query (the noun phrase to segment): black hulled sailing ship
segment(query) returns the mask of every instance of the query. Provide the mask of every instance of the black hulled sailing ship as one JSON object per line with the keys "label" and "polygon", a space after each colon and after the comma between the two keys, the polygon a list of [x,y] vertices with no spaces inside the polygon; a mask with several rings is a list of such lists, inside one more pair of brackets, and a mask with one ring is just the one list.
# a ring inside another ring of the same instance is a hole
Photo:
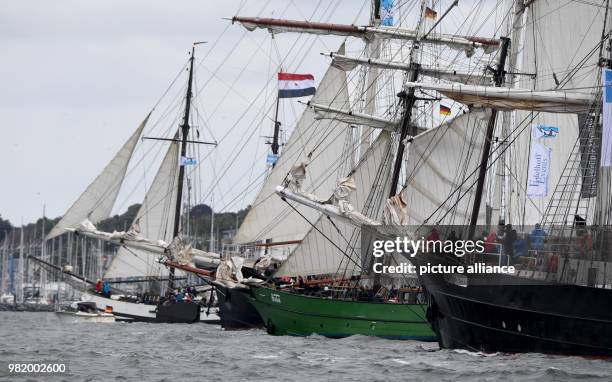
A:
{"label": "black hulled sailing ship", "polygon": [[[609,229],[612,218],[610,128],[606,128],[606,98],[608,81],[601,78],[610,66],[609,2],[596,5],[573,1],[561,7],[553,1],[506,1],[502,28],[492,32],[498,39],[467,38],[433,31],[457,3],[452,4],[426,35],[418,36],[418,32],[371,27],[321,25],[309,22],[293,23],[268,19],[237,19],[252,29],[259,27],[284,31],[294,28],[304,32],[320,29],[336,34],[358,36],[385,34],[390,38],[409,37],[422,53],[437,37],[440,51],[433,52],[434,67],[424,67],[425,53],[408,62],[331,55],[345,63],[408,71],[402,96],[422,111],[403,120],[411,127],[435,108],[423,106],[423,99],[450,104],[442,115],[451,109],[455,115],[423,131],[413,130],[402,136],[401,146],[405,146],[403,190],[386,202],[383,222],[403,226],[411,232],[426,235],[433,227],[446,236],[445,227],[455,227],[454,238],[489,239],[488,253],[463,257],[421,253],[413,261],[418,264],[468,265],[478,263],[516,266],[514,274],[426,274],[419,277],[429,297],[427,316],[442,348],[461,348],[475,351],[530,352],[593,355],[612,355],[612,311],[606,307],[612,299],[612,255]],[[357,213],[282,186],[277,190],[283,197],[353,223],[380,225],[380,221],[368,222]],[[455,55],[445,56],[450,48],[468,41],[495,55],[473,56],[474,50],[466,49],[467,58],[475,61],[466,65]],[[358,118],[355,113],[317,106],[337,119]],[[271,293],[268,299],[280,301],[288,296]],[[482,25],[492,24],[494,19],[484,19]]]}
{"label": "black hulled sailing ship", "polygon": [[[477,134],[486,140],[477,146],[477,166],[460,166],[464,175],[449,178],[454,183],[432,188],[432,194],[439,198],[434,204],[426,200],[419,184],[434,166],[408,168],[408,184],[400,195],[411,211],[420,212],[421,219],[407,219],[416,225],[465,224],[463,238],[482,238],[490,232],[488,254],[479,256],[460,258],[431,254],[419,254],[416,258],[419,264],[509,264],[517,267],[514,274],[425,274],[420,277],[429,297],[428,318],[437,334],[441,347],[491,352],[532,352],[612,356],[612,311],[607,307],[612,300],[610,227],[610,163],[603,160],[610,149],[609,132],[606,127],[606,95],[608,82],[602,78],[610,66],[609,4],[605,1],[598,7],[576,2],[560,8],[554,1],[508,1],[510,18],[493,73],[496,87],[414,83],[407,86],[433,91],[470,107],[470,115],[478,108],[485,109],[487,129],[477,129]],[[421,156],[408,159],[409,165],[418,160],[440,164],[438,157],[447,155],[442,145]],[[434,140],[417,137],[408,147],[417,151]],[[466,139],[458,139],[455,146],[462,147]]]}

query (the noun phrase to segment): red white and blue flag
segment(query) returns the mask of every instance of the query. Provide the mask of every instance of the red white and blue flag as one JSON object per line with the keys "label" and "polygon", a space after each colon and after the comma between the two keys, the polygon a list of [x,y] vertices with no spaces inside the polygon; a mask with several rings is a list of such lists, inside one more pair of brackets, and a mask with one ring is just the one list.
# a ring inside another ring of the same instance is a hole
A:
{"label": "red white and blue flag", "polygon": [[313,75],[309,74],[302,74],[284,73],[278,73],[278,86],[279,92],[278,94],[279,98],[292,98],[308,96],[315,94],[315,84]]}

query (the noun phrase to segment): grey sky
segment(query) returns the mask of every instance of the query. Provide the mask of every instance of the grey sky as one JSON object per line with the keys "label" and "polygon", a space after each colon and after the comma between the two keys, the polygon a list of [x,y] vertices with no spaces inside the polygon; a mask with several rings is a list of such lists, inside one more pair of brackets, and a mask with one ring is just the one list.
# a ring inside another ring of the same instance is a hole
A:
{"label": "grey sky", "polygon": [[[265,136],[270,134],[272,122],[261,113],[274,102],[275,82],[267,80],[275,73],[279,55],[289,57],[283,64],[284,71],[315,74],[315,80],[320,79],[330,60],[318,54],[336,49],[342,41],[340,37],[282,34],[275,38],[278,54],[268,33],[262,30],[250,32],[221,18],[235,15],[271,17],[362,24],[368,23],[370,0],[266,0],[182,1],[138,0],[46,1],[5,1],[0,9],[0,127],[2,134],[0,140],[0,214],[15,224],[32,221],[41,215],[44,202],[49,217],[60,216],[104,167],[152,107],[184,64],[193,41],[207,40],[211,43],[198,48],[197,88],[206,84],[197,98],[198,109],[207,119],[207,127],[199,126],[205,139],[227,137],[216,149],[202,148],[202,155],[211,154],[200,166],[196,202],[210,202],[210,190],[215,174],[239,152],[237,159],[214,188],[216,209],[235,210],[253,201],[257,187],[244,188],[265,170]],[[141,200],[145,185],[151,182],[153,165],[145,172],[140,172],[127,181],[114,212],[122,212],[130,204]],[[474,0],[466,0],[446,21],[449,30],[457,30],[474,4]],[[289,128],[303,106],[292,100],[281,103],[281,118]],[[145,135],[158,135],[176,125],[167,119],[145,131]],[[346,48],[356,54],[361,48],[358,42],[353,42]],[[402,2],[404,8],[413,7],[418,0]],[[141,142],[142,149],[142,153],[153,143]],[[183,85],[187,78],[180,78],[178,84]],[[180,94],[180,85],[172,94]]]}
{"label": "grey sky", "polygon": [[[107,163],[160,96],[186,60],[191,41],[204,40],[213,42],[230,23],[222,17],[232,17],[242,4],[241,15],[261,15],[303,19],[312,15],[318,2],[304,0],[282,1],[140,1],[105,1],[5,1],[0,11],[0,50],[3,58],[0,62],[0,119],[2,135],[0,139],[0,175],[3,187],[0,193],[0,213],[15,224],[31,221],[41,215],[44,202],[49,216],[61,215]],[[236,48],[201,95],[199,108],[209,114],[227,88],[221,81],[232,84],[247,61],[253,58],[236,85],[244,99],[232,94],[211,118],[209,125],[217,140],[232,125],[248,100],[252,101],[268,79],[270,36],[263,31],[252,32],[242,39],[244,29],[235,24],[227,30],[198,72],[199,85],[203,84],[223,61],[232,47]],[[336,22],[353,22],[365,0],[333,2]],[[328,62],[317,54],[326,50],[319,41],[299,67],[320,76]],[[256,152],[248,150],[228,174],[229,178],[244,173],[251,165]],[[225,152],[248,130],[247,120],[216,151]],[[279,51],[288,50],[294,38],[279,37]],[[216,165],[220,168],[227,157],[215,154]],[[260,145],[259,153],[266,149],[258,136],[251,146]],[[322,15],[329,2],[322,2],[317,12]],[[256,47],[260,42],[265,49],[258,54]],[[204,46],[197,54],[201,57],[208,51]],[[253,173],[259,173],[265,168],[263,162]],[[269,135],[269,125],[262,132]],[[367,20],[367,10],[361,19]],[[218,187],[229,186],[228,181]]]}

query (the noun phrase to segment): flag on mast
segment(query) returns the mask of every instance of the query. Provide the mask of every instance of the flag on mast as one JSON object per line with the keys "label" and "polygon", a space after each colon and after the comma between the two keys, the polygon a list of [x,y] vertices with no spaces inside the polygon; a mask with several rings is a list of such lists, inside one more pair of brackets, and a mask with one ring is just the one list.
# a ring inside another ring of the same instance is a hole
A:
{"label": "flag on mast", "polygon": [[313,74],[297,74],[280,72],[278,75],[278,86],[279,92],[278,94],[279,98],[292,98],[308,96],[315,94],[315,89],[316,91]]}
{"label": "flag on mast", "polygon": [[432,19],[436,19],[437,17],[437,12],[434,10],[428,7],[427,6],[424,13],[424,17],[427,18]]}
{"label": "flag on mast", "polygon": [[394,6],[394,0],[381,0],[380,5],[380,25],[385,26],[393,26],[394,22],[393,8]]}
{"label": "flag on mast", "polygon": [[451,108],[442,104],[440,104],[440,114],[446,116],[447,116],[451,115]]}
{"label": "flag on mast", "polygon": [[612,166],[612,70],[604,68],[603,71],[603,107],[602,111],[603,117],[603,121],[601,155],[601,167],[608,167]]}

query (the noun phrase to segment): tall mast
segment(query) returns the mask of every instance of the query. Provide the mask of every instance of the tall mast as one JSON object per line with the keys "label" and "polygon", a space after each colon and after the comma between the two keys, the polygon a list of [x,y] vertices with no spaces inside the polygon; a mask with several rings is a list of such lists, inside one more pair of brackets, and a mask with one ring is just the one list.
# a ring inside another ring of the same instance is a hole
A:
{"label": "tall mast", "polygon": [[[404,100],[404,113],[401,124],[399,141],[393,170],[391,178],[391,184],[389,198],[396,195],[401,171],[404,154],[404,146],[403,142],[407,136],[409,132],[414,136],[416,133],[416,127],[411,123],[412,117],[412,109],[415,103],[415,88],[409,88],[407,92],[403,91],[397,95]],[[417,37],[410,51],[409,60],[410,70],[408,74],[408,82],[415,82],[418,78],[419,64],[415,62],[414,54],[419,44],[419,40],[418,36],[423,20],[423,16],[425,8],[425,1],[421,1],[421,11],[420,16],[416,30]],[[412,126],[412,132],[410,130]]]}
{"label": "tall mast", "polygon": [[[189,122],[192,96],[193,70],[195,43],[193,44],[190,59],[190,64],[188,84],[185,100],[185,108],[183,122],[181,126],[182,133],[182,137],[180,153],[181,158],[186,157],[187,141],[190,128]],[[177,237],[179,233],[183,189],[185,166],[181,161],[179,168],[179,172],[177,188],[177,195],[174,219],[173,238]],[[169,271],[168,284],[169,289],[174,289],[174,269],[172,266]]]}
{"label": "tall mast", "polygon": [[[478,220],[483,193],[488,161],[490,154],[493,136],[498,112],[496,108],[491,110],[491,115],[488,122],[479,170],[477,185],[472,213],[470,221],[469,238],[473,237]],[[506,37],[501,37],[501,48],[500,55],[497,67],[494,71],[494,79],[496,87],[501,87],[504,82],[505,74],[504,70],[508,51],[510,43],[510,39]]]}
{"label": "tall mast", "polygon": [[279,105],[279,100],[280,98],[277,91],[276,107],[274,123],[274,127],[273,138],[271,144],[271,150],[274,155],[278,155],[280,145],[279,144],[279,136],[281,123],[278,121]]}

